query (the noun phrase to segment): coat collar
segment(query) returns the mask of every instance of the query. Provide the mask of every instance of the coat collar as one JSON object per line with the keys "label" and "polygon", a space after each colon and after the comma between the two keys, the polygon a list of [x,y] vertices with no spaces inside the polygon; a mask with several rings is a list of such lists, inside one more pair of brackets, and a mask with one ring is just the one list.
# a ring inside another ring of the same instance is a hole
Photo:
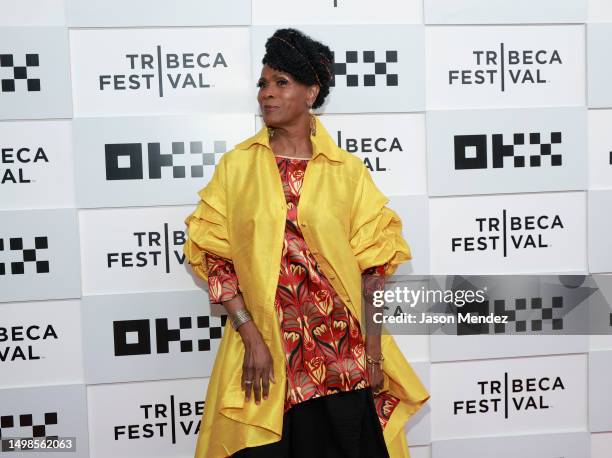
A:
{"label": "coat collar", "polygon": [[[314,115],[316,126],[316,135],[311,137],[313,148],[313,159],[321,154],[331,161],[342,162],[346,161],[342,152],[321,122],[318,116]],[[235,146],[238,149],[249,149],[252,145],[257,144],[264,146],[271,150],[267,128],[265,123],[259,131],[259,132],[240,143]]]}

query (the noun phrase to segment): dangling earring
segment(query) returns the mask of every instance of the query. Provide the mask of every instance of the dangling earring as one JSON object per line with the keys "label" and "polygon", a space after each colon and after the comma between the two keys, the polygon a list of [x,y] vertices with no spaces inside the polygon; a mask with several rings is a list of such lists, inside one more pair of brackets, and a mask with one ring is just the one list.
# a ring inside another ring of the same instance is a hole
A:
{"label": "dangling earring", "polygon": [[268,134],[270,139],[274,136],[275,130],[274,128],[270,127],[268,127],[267,130],[268,130]]}
{"label": "dangling earring", "polygon": [[316,136],[316,123],[315,116],[312,112],[312,107],[313,106],[309,105],[310,119],[310,135],[312,136]]}

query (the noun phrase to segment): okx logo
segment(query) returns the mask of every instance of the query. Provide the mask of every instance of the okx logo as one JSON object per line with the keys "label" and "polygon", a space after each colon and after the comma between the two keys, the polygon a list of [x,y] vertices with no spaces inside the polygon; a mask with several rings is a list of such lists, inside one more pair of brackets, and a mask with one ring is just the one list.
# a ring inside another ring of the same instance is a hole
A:
{"label": "okx logo", "polygon": [[371,50],[363,51],[349,50],[343,54],[332,51],[334,58],[334,78],[331,85],[336,86],[339,78],[345,87],[372,86],[398,86],[398,74],[393,72],[392,65],[398,62],[398,50],[387,50],[383,52],[378,52]]}
{"label": "okx logo", "polygon": [[153,53],[128,53],[123,56],[126,67],[124,73],[114,74],[99,74],[99,91],[131,91],[136,90],[155,91],[159,97],[164,97],[165,92],[170,90],[203,89],[213,87],[208,81],[208,73],[219,67],[228,68],[228,63],[221,52],[179,53],[166,53],[157,45]]}
{"label": "okx logo", "polygon": [[502,168],[510,162],[510,167],[519,168],[525,167],[562,166],[562,155],[558,152],[553,153],[553,145],[561,143],[561,132],[551,132],[548,141],[543,140],[539,132],[533,132],[528,134],[528,144],[532,149],[525,154],[520,154],[516,147],[526,145],[526,135],[522,133],[515,133],[512,137],[512,142],[506,145],[502,134],[492,134],[491,139],[491,158],[489,162],[488,139],[487,134],[477,135],[455,135],[454,140],[455,170],[498,168]]}
{"label": "okx logo", "polygon": [[34,69],[39,67],[39,54],[25,54],[24,64],[15,63],[23,57],[12,54],[0,54],[0,92],[15,92],[18,90],[24,90],[30,92],[37,92],[41,90],[41,83],[39,78],[35,77]]}
{"label": "okx logo", "polygon": [[[49,261],[46,259],[39,259],[45,255],[39,251],[48,249],[48,240],[46,236],[34,237],[34,248],[24,248],[24,239],[20,237],[9,238],[7,239],[0,238],[0,275],[5,275],[9,274],[16,275],[25,274],[26,264],[33,264],[35,268],[35,273],[49,273]],[[7,260],[3,255],[7,255],[14,259]],[[8,244],[4,243],[8,240]]]}
{"label": "okx logo", "polygon": [[[115,356],[149,355],[153,354],[170,353],[170,342],[177,342],[180,352],[193,352],[195,343],[195,351],[211,351],[211,341],[221,339],[227,319],[227,314],[220,317],[202,315],[195,318],[197,332],[194,336],[192,316],[179,317],[179,328],[170,328],[167,318],[128,320],[117,321],[113,322],[113,328]],[[189,336],[183,335],[189,333]]]}
{"label": "okx logo", "polygon": [[[127,143],[105,144],[106,180],[132,180],[153,179],[162,179],[162,171],[165,167],[172,171],[172,178],[186,178],[189,170],[189,177],[196,178],[204,178],[204,169],[208,166],[212,171],[221,155],[226,151],[226,141],[214,141],[212,151],[205,151],[202,141],[186,142],[171,142],[170,153],[162,153],[162,145],[158,143],[146,143],[147,152],[145,165],[143,150],[146,146],[141,143]],[[185,154],[188,147],[190,154]]]}

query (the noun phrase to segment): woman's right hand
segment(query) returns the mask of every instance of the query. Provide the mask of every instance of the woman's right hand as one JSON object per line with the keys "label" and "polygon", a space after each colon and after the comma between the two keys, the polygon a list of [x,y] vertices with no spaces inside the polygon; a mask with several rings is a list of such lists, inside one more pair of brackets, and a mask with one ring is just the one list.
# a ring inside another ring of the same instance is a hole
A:
{"label": "woman's right hand", "polygon": [[[270,351],[259,331],[253,321],[248,321],[240,326],[238,330],[245,346],[241,383],[242,388],[245,392],[245,401],[249,402],[251,397],[251,391],[254,395],[256,404],[260,404],[261,398],[267,399],[269,394],[270,380],[275,384],[273,361]],[[245,383],[250,380],[253,383]]]}

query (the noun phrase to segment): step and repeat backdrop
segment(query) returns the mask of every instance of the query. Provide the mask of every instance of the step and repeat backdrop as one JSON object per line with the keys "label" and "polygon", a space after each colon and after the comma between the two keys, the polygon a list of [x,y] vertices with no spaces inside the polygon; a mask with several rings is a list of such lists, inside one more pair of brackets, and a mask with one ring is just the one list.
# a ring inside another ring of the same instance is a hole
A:
{"label": "step and repeat backdrop", "polygon": [[[334,53],[336,80],[326,103],[317,113],[339,145],[362,159],[402,220],[414,258],[397,271],[402,275],[612,273],[612,2],[605,0],[414,0],[315,0],[302,4],[275,0],[181,1],[4,0],[0,18],[0,437],[76,437],[77,452],[56,452],[56,457],[193,457],[208,380],[223,330],[219,308],[210,306],[205,285],[192,276],[183,256],[184,218],[192,211],[220,156],[261,127],[256,95],[265,41],[277,28],[293,26],[328,44]],[[396,336],[398,342],[433,397],[406,425],[412,458],[510,458],[609,458],[612,454],[612,339],[604,336],[533,336]],[[38,452],[4,452],[5,456],[48,456]]]}

